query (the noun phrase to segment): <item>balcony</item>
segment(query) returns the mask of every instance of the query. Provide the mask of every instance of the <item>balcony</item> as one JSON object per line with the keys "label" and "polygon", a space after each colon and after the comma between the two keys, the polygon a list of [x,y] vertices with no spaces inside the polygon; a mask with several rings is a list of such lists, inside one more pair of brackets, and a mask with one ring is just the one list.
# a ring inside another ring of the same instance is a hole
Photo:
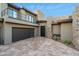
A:
{"label": "balcony", "polygon": [[12,10],[8,8],[7,8],[1,12],[1,17],[7,16],[9,18],[16,19],[14,20],[19,20],[27,22],[36,24],[36,19],[29,15],[22,14],[17,12],[14,10]]}

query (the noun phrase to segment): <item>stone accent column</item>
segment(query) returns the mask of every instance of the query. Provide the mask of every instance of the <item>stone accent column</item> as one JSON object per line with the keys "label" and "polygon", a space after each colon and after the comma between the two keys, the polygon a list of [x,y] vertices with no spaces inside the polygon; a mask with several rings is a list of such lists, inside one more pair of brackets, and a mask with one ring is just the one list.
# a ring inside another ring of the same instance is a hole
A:
{"label": "stone accent column", "polygon": [[73,43],[75,47],[75,48],[79,49],[79,6],[77,6],[72,18],[73,18]]}
{"label": "stone accent column", "polygon": [[52,38],[52,22],[50,18],[47,19],[46,31],[46,37],[48,38]]}
{"label": "stone accent column", "polygon": [[35,28],[35,35],[34,33],[35,37],[39,37],[40,35],[40,27],[39,26]]}

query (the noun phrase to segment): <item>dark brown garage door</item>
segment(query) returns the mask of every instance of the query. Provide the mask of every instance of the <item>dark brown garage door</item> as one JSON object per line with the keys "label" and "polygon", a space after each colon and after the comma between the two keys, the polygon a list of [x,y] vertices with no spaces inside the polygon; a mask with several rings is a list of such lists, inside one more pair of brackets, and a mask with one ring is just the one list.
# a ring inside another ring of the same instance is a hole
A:
{"label": "dark brown garage door", "polygon": [[34,37],[34,28],[12,28],[12,42],[18,41],[21,40],[28,38]]}
{"label": "dark brown garage door", "polygon": [[0,29],[0,45],[1,43],[1,27]]}
{"label": "dark brown garage door", "polygon": [[2,30],[0,26],[0,46],[1,45],[5,44],[4,43],[4,40],[2,38],[2,33],[1,35],[2,31],[1,30]]}

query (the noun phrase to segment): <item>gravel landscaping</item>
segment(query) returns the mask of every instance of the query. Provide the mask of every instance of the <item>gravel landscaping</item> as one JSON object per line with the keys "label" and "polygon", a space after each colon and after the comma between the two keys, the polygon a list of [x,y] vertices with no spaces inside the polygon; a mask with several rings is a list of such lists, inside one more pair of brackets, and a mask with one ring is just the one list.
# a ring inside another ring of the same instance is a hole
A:
{"label": "gravel landscaping", "polygon": [[36,38],[31,38],[20,41],[7,45],[0,45],[0,56],[73,56],[71,55],[75,56],[78,56],[79,55],[79,51],[78,51],[63,44],[55,41],[54,40],[42,37],[38,37]]}

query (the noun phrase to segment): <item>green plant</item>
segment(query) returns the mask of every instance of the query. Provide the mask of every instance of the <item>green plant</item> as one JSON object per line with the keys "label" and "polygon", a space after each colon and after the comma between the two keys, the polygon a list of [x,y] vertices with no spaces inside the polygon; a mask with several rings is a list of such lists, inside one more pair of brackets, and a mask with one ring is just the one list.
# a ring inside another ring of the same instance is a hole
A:
{"label": "green plant", "polygon": [[53,34],[53,39],[57,41],[61,40],[60,39],[60,34]]}
{"label": "green plant", "polygon": [[67,39],[64,39],[63,42],[64,44],[68,45],[72,44],[72,41]]}

